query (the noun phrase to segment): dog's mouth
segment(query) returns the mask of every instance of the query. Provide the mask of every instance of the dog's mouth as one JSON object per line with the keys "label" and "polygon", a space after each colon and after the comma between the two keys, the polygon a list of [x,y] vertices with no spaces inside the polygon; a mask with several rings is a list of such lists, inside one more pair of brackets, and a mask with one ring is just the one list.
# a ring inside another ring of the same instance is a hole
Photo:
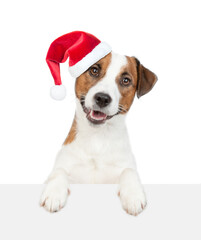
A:
{"label": "dog's mouth", "polygon": [[84,98],[81,98],[80,102],[82,106],[83,110],[86,114],[86,117],[91,123],[96,124],[102,124],[106,122],[106,120],[112,119],[111,118],[119,113],[118,111],[116,114],[112,115],[107,115],[106,113],[93,109],[89,109],[85,106],[85,102]]}
{"label": "dog's mouth", "polygon": [[102,112],[94,110],[89,110],[89,111],[86,116],[89,121],[94,124],[103,124],[106,120],[111,118],[111,116],[109,116]]}

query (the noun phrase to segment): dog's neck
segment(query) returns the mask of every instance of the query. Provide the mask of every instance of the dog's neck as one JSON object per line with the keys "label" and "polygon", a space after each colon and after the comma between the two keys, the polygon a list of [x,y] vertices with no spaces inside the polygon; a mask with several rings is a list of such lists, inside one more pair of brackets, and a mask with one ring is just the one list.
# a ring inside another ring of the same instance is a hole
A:
{"label": "dog's neck", "polygon": [[76,121],[77,129],[80,131],[84,132],[89,131],[89,135],[92,132],[96,133],[100,132],[104,132],[116,131],[124,130],[126,129],[125,120],[126,114],[120,114],[115,116],[111,119],[106,121],[106,123],[98,125],[95,125],[89,122],[89,121],[86,117],[86,113],[84,112],[79,100],[77,98],[76,100]]}

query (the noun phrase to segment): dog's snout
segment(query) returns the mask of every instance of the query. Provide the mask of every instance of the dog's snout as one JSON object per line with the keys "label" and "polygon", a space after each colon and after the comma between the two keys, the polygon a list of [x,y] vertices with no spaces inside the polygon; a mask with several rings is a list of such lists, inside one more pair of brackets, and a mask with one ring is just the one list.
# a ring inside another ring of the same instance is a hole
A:
{"label": "dog's snout", "polygon": [[108,106],[112,100],[110,96],[107,94],[100,92],[98,93],[96,93],[94,97],[96,104],[101,108]]}

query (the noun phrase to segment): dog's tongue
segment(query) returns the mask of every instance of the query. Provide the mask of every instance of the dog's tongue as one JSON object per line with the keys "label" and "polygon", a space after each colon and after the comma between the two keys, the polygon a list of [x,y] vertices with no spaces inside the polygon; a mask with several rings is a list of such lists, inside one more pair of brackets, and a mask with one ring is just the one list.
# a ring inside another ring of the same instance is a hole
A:
{"label": "dog's tongue", "polygon": [[95,119],[99,119],[97,120],[102,119],[104,119],[108,116],[102,112],[92,110],[94,111],[91,112],[91,116]]}

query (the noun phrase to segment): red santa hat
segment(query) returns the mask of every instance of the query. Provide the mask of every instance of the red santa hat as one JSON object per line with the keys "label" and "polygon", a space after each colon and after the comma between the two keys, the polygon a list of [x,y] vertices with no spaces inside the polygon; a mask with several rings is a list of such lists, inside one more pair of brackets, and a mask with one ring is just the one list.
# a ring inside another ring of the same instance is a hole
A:
{"label": "red santa hat", "polygon": [[75,78],[79,77],[83,73],[92,65],[112,51],[111,48],[107,43],[101,41],[94,36],[88,33],[79,31],[75,31],[70,33],[69,33],[62,36],[53,41],[49,48],[46,59],[48,65],[50,69],[52,75],[54,79],[55,85],[51,89],[51,97],[57,100],[61,100],[65,98],[66,92],[65,88],[62,84],[60,74],[60,65],[58,64],[65,62],[69,58],[69,71],[71,75]]}

